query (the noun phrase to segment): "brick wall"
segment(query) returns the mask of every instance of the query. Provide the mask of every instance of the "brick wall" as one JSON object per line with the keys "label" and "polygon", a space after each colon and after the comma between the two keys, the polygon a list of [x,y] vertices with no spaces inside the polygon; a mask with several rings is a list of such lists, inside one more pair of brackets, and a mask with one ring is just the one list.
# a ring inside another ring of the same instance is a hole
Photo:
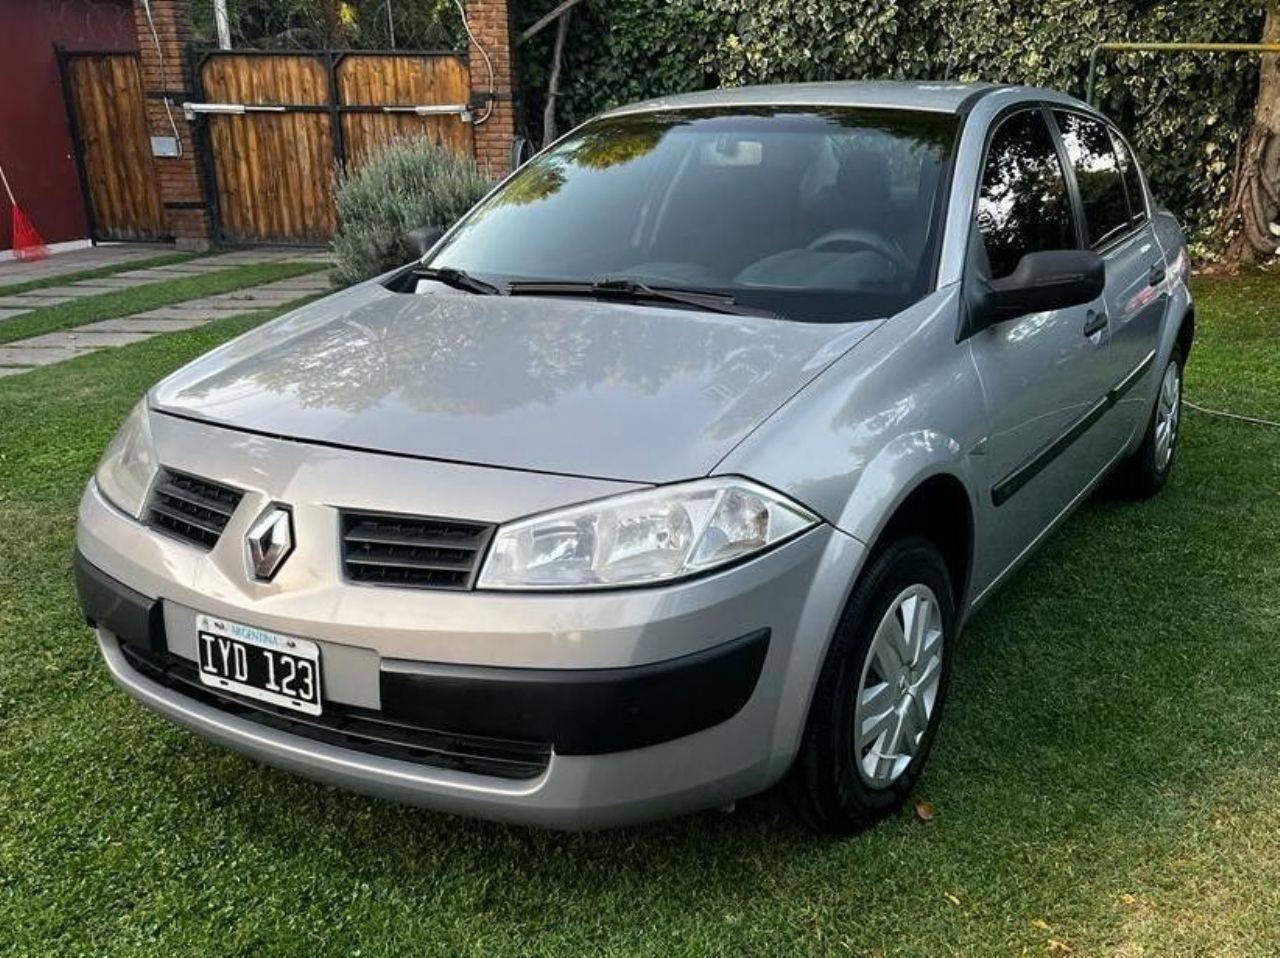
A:
{"label": "brick wall", "polygon": [[[193,128],[182,116],[181,102],[192,97],[187,89],[188,67],[187,60],[191,29],[189,0],[151,0],[150,5],[158,47],[142,0],[133,0],[150,132],[155,136],[172,136],[175,126],[184,154],[178,158],[159,158],[155,159],[167,227],[181,249],[203,249],[209,246],[211,238],[211,222],[199,166]],[[160,94],[168,94],[171,103],[169,113]]]}
{"label": "brick wall", "polygon": [[[491,103],[492,109],[486,121],[475,126],[474,139],[477,164],[495,178],[504,176],[510,169],[510,149],[515,130],[515,120],[512,93],[514,87],[510,32],[510,14],[507,0],[468,0],[465,4],[471,31],[490,58],[494,72],[494,90],[496,97]],[[473,102],[489,95],[489,73],[483,56],[473,42],[468,49]],[[477,120],[485,115],[483,109],[476,113]]]}

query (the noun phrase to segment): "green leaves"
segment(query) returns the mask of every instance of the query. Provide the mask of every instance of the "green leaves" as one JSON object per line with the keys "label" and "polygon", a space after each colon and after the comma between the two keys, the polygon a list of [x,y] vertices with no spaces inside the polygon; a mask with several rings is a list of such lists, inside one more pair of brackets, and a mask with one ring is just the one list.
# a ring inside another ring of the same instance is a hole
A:
{"label": "green leaves", "polygon": [[[1083,96],[1090,50],[1101,41],[1179,41],[1191,39],[1254,42],[1260,37],[1263,12],[1260,3],[1222,3],[1217,0],[826,0],[639,0],[611,4],[597,0],[579,6],[570,35],[559,109],[566,127],[611,106],[652,96],[720,86],[814,80],[916,78],[982,80],[1047,86]],[[1207,235],[1227,199],[1238,137],[1246,126],[1256,89],[1258,64],[1253,56],[1167,54],[1109,54],[1100,60],[1098,91],[1102,107],[1127,130],[1159,198],[1196,231]],[[540,116],[550,42],[542,37],[521,47],[518,60],[528,117]],[[521,23],[526,25],[551,8],[555,0],[533,0],[521,6]]]}

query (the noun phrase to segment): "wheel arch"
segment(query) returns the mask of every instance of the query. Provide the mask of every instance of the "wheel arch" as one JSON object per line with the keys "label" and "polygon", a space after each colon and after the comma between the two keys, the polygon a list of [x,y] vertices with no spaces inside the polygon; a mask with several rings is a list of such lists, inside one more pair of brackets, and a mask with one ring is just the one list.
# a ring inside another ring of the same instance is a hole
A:
{"label": "wheel arch", "polygon": [[957,613],[963,609],[968,592],[973,561],[974,535],[974,512],[966,486],[959,477],[949,472],[937,472],[920,480],[905,496],[886,520],[872,546],[873,551],[902,536],[917,535],[932,542],[939,548],[951,576]]}
{"label": "wheel arch", "polygon": [[1184,362],[1189,358],[1195,335],[1195,305],[1189,305],[1179,323],[1175,336],[1174,341],[1180,350]]}
{"label": "wheel arch", "polygon": [[915,535],[933,542],[942,554],[952,581],[957,616],[962,621],[970,587],[975,545],[975,512],[968,488],[958,474],[948,470],[935,470],[919,477],[904,487],[904,491],[891,509],[887,511],[872,537],[867,542],[869,555],[873,555],[898,538]]}

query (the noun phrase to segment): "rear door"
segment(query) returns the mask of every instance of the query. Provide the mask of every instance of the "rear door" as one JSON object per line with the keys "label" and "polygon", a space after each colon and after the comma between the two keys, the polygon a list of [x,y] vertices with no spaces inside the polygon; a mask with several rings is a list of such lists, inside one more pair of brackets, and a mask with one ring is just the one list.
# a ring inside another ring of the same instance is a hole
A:
{"label": "rear door", "polygon": [[1073,111],[1055,110],[1054,115],[1070,165],[1070,173],[1077,190],[1089,245],[1103,257],[1107,270],[1105,305],[1108,321],[1108,348],[1105,360],[1109,375],[1108,389],[1117,389],[1118,405],[1100,422],[1100,436],[1118,450],[1145,419],[1148,410],[1142,397],[1149,392],[1131,388],[1148,375],[1167,305],[1164,256],[1154,234],[1145,187],[1132,155],[1122,138],[1099,119]]}
{"label": "rear door", "polygon": [[[989,539],[977,553],[975,582],[981,589],[991,584],[1069,505],[1106,464],[1110,451],[1098,446],[1087,415],[1106,391],[1106,321],[1102,300],[1082,306],[1034,314],[986,327],[967,340],[988,404],[988,434],[979,459],[987,481],[981,503]],[[995,280],[1011,274],[1027,252],[1080,248],[1083,239],[1063,160],[1046,111],[1034,105],[999,120],[989,142],[980,185],[968,269]]]}

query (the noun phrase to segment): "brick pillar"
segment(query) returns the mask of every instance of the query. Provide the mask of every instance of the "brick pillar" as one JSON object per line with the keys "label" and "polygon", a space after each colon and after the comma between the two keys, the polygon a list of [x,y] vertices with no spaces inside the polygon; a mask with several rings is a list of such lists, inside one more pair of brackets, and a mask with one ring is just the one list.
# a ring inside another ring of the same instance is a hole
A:
{"label": "brick pillar", "polygon": [[[183,116],[181,103],[195,97],[188,87],[188,48],[191,32],[189,0],[150,0],[151,18],[149,22],[143,0],[133,1],[150,135],[172,137],[176,129],[182,152],[182,157],[156,157],[154,162],[158,172],[161,200],[168,230],[180,249],[205,250],[211,245],[212,230],[208,200],[201,175],[193,127]],[[169,112],[162,95],[168,95]]]}
{"label": "brick pillar", "polygon": [[[465,7],[472,34],[488,55],[494,70],[492,109],[486,121],[474,127],[475,158],[479,166],[495,179],[506,175],[510,169],[510,150],[515,131],[510,14],[507,0],[466,0]],[[485,115],[484,100],[490,92],[488,67],[476,43],[470,43],[468,52],[472,101],[481,105],[475,114],[477,120]]]}

